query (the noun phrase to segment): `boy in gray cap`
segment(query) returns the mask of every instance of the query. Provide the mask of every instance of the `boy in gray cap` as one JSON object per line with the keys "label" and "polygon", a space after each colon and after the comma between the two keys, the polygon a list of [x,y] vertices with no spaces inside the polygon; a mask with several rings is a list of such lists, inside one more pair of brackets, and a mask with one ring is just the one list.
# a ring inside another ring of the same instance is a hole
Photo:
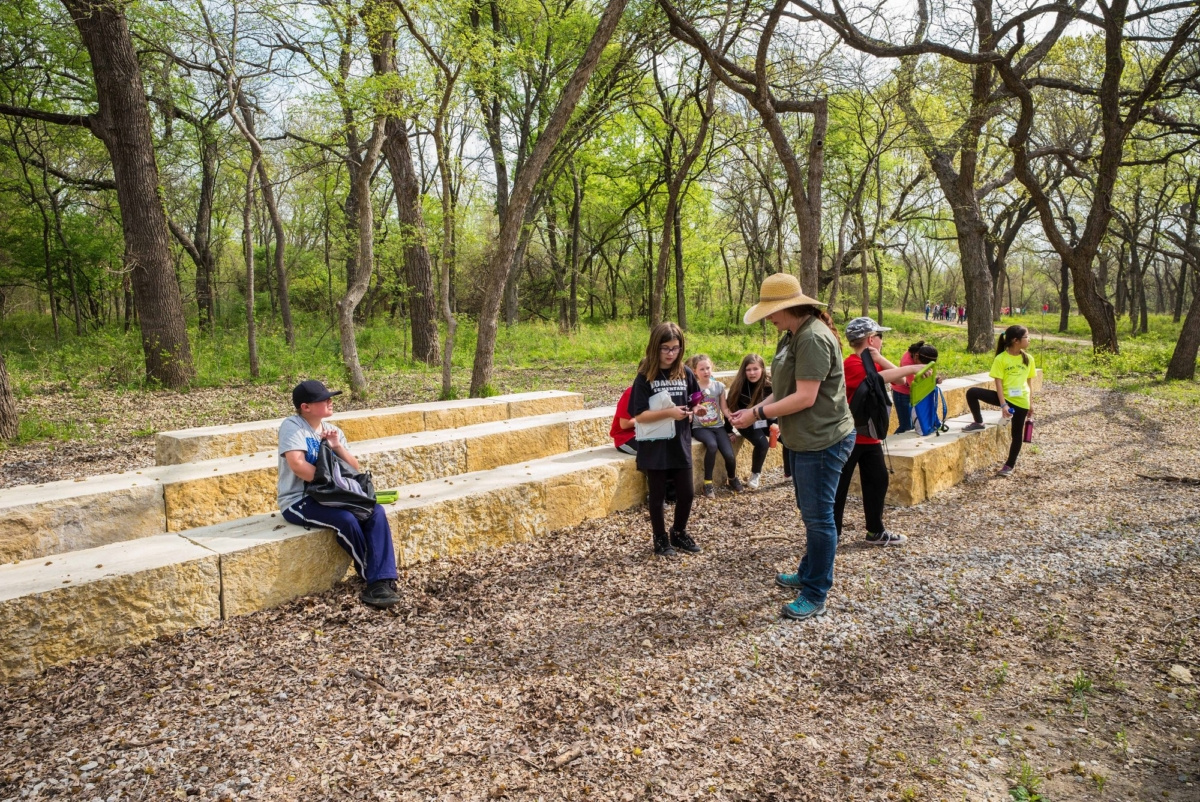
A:
{"label": "boy in gray cap", "polygon": [[307,379],[293,388],[292,399],[297,414],[284,419],[279,429],[278,504],[285,520],[299,525],[332,529],[340,546],[351,555],[357,573],[368,583],[360,598],[367,605],[378,608],[390,607],[401,601],[396,591],[397,570],[390,527],[381,505],[374,506],[370,519],[361,522],[350,511],[321,504],[305,494],[305,483],[314,480],[321,440],[328,441],[334,453],[354,469],[360,470],[359,463],[348,450],[346,438],[339,428],[323,421],[333,414],[331,399],[342,391],[329,391],[321,381]]}

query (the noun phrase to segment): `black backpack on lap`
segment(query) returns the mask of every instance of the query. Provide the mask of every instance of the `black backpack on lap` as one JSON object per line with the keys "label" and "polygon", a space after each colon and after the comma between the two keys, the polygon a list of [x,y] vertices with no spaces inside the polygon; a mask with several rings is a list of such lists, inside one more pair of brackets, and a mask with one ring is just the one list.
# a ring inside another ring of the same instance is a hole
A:
{"label": "black backpack on lap", "polygon": [[320,445],[313,481],[305,483],[305,494],[321,505],[348,510],[361,522],[370,518],[376,505],[375,490],[371,473],[357,471],[335,454],[327,440],[322,439]]}
{"label": "black backpack on lap", "polygon": [[861,384],[857,387],[849,404],[857,433],[864,437],[882,440],[886,438],[889,428],[892,402],[885,383],[878,371],[868,351],[864,351],[861,355],[865,376]]}

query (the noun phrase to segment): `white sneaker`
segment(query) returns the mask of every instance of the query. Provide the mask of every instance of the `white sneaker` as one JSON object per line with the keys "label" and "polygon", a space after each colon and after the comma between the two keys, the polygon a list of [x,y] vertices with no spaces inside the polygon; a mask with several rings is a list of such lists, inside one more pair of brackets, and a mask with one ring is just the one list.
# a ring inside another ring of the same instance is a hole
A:
{"label": "white sneaker", "polygon": [[754,489],[758,489],[760,486],[760,474],[756,473],[751,473],[749,478],[748,483],[749,488]]}

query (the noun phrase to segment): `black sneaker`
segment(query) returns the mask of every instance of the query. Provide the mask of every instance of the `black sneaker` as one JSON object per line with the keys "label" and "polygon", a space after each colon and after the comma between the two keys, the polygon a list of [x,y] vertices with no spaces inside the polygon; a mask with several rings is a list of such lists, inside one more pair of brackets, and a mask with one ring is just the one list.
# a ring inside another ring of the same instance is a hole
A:
{"label": "black sneaker", "polygon": [[868,533],[866,537],[866,542],[873,545],[894,546],[902,545],[907,542],[907,538],[904,534],[892,533],[886,529],[880,533]]}
{"label": "black sneaker", "polygon": [[672,547],[669,538],[665,534],[661,536],[654,535],[654,555],[664,557],[676,556],[677,552]]}
{"label": "black sneaker", "polygon": [[735,476],[728,481],[728,485],[731,490],[736,493],[740,493],[744,491],[744,486],[740,479]]}
{"label": "black sneaker", "polygon": [[361,601],[367,605],[379,609],[385,609],[400,603],[401,599],[397,593],[395,580],[378,580],[369,584],[360,596]]}
{"label": "black sneaker", "polygon": [[670,534],[670,545],[678,549],[692,553],[700,553],[702,550],[686,532],[677,532],[673,530]]}
{"label": "black sneaker", "polygon": [[971,422],[963,428],[964,433],[965,432],[981,431],[986,428],[984,424],[979,422]]}

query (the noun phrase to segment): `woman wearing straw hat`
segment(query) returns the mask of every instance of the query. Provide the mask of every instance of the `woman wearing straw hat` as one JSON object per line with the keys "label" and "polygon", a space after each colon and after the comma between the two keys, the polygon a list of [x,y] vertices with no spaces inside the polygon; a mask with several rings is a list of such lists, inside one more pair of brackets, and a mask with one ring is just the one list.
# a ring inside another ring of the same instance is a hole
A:
{"label": "woman wearing straw hat", "polygon": [[806,528],[807,546],[796,573],[776,574],[776,585],[798,593],[796,599],[782,608],[784,617],[801,620],[825,614],[827,594],[832,584],[837,541],[834,513],[835,497],[842,470],[855,444],[855,429],[846,397],[840,341],[830,318],[820,302],[803,294],[797,278],[783,273],[768,276],[760,288],[760,300],[746,312],[744,322],[748,324],[767,318],[782,335],[771,368],[773,393],[756,407],[735,412],[731,419],[735,428],[751,427],[756,419],[779,418],[780,438],[787,448],[797,505]]}

